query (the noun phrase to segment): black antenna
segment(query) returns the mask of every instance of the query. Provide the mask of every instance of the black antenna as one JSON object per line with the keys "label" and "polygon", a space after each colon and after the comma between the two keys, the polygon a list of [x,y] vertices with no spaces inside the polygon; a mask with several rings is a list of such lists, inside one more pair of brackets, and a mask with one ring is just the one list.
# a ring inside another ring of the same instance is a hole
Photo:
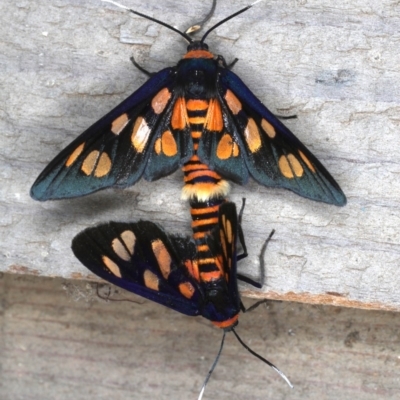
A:
{"label": "black antenna", "polygon": [[129,11],[134,14],[142,17],[157,23],[179,34],[186,39],[189,43],[193,42],[192,38],[188,35],[187,34],[180,31],[178,29],[159,20],[136,11],[125,6],[121,4],[111,0],[102,0],[103,2],[107,2],[115,5],[116,6]]}
{"label": "black antenna", "polygon": [[186,35],[187,34],[192,34],[202,29],[204,25],[208,22],[213,15],[216,7],[216,1],[218,0],[213,0],[213,2],[211,8],[211,9],[204,19],[200,21],[195,23],[189,27],[184,31]]}
{"label": "black antenna", "polygon": [[203,396],[206,386],[214,370],[219,359],[223,348],[226,332],[225,330],[223,333],[223,336],[221,342],[220,348],[212,366],[208,373],[206,378],[204,382],[198,398],[198,400],[201,400]]}
{"label": "black antenna", "polygon": [[238,340],[246,350],[247,350],[253,355],[268,365],[272,368],[286,381],[290,388],[293,388],[293,386],[287,377],[273,364],[258,354],[247,346],[233,328],[231,328],[231,329]]}
{"label": "black antenna", "polygon": [[212,27],[205,33],[200,41],[200,43],[204,43],[205,38],[209,35],[209,33],[213,31],[215,29],[229,20],[246,11],[252,7],[256,4],[264,0],[258,0],[256,1],[250,5],[238,11],[222,20],[216,24]]}

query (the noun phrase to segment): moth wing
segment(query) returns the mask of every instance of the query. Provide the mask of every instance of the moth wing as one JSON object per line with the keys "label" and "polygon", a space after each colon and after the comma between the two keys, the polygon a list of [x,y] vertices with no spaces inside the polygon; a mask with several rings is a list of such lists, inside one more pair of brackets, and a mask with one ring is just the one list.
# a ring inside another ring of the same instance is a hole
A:
{"label": "moth wing", "polygon": [[[187,135],[182,135],[182,132],[172,132],[168,129],[175,99],[174,90],[174,68],[168,68],[159,72],[119,105],[89,128],[55,157],[38,177],[31,189],[31,197],[41,201],[82,196],[111,186],[125,187],[133,184],[143,176],[149,180],[155,180],[176,170],[182,162],[181,160],[190,157],[192,147]],[[153,162],[156,149],[159,162]]]}
{"label": "moth wing", "polygon": [[200,314],[200,303],[202,299],[201,289],[198,283],[189,273],[184,263],[193,261],[195,254],[194,244],[188,239],[177,239],[168,235],[157,225],[148,221],[140,221],[136,223],[122,223],[112,222],[84,230],[75,237],[72,242],[72,250],[81,263],[86,266],[89,270],[103,279],[127,290],[187,315],[195,316]]}
{"label": "moth wing", "polygon": [[249,175],[263,186],[286,188],[304,197],[314,200],[342,206],[346,204],[346,197],[336,181],[318,160],[294,135],[287,127],[264,106],[247,87],[236,74],[225,68],[221,72],[218,83],[217,96],[222,111],[223,128],[212,135],[209,131],[204,132],[204,138],[199,150],[199,156],[209,162],[210,168],[239,184],[243,184],[247,182]]}

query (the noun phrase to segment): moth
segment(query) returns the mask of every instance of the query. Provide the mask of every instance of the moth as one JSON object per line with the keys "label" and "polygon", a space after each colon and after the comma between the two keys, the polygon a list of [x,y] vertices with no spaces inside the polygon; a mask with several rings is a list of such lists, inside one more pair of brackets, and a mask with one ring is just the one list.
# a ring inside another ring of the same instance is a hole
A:
{"label": "moth", "polygon": [[187,34],[163,22],[130,9],[132,13],[156,22],[180,34],[189,42],[186,53],[176,66],[166,68],[150,76],[147,82],[120,104],[90,127],[54,158],[39,176],[33,185],[30,193],[33,198],[41,201],[82,196],[109,187],[126,187],[134,184],[142,177],[149,181],[155,181],[181,168],[184,172],[183,198],[203,202],[216,198],[223,198],[229,191],[228,180],[244,186],[250,178],[265,186],[288,189],[306,198],[340,206],[346,205],[346,197],[336,181],[318,160],[272,112],[268,110],[232,70],[223,57],[210,52],[205,41],[210,32],[228,20],[249,9],[250,5],[222,20],[207,31],[200,40],[194,40]]}
{"label": "moth", "polygon": [[[75,255],[89,270],[103,279],[127,290],[189,316],[202,316],[224,331],[221,347],[216,362],[221,352],[226,332],[232,331],[244,347],[254,355],[275,369],[291,387],[291,384],[284,374],[271,363],[245,345],[234,329],[238,322],[241,305],[237,282],[241,277],[237,272],[237,260],[243,258],[246,254],[237,255],[237,240],[240,229],[234,203],[226,202],[219,207],[217,226],[207,234],[205,239],[210,251],[210,258],[205,258],[197,252],[196,247],[191,239],[168,234],[157,224],[147,221],[140,221],[133,223],[124,223],[112,222],[87,229],[77,235],[72,242],[72,249]],[[215,366],[215,362],[203,386],[200,399],[211,373]]]}

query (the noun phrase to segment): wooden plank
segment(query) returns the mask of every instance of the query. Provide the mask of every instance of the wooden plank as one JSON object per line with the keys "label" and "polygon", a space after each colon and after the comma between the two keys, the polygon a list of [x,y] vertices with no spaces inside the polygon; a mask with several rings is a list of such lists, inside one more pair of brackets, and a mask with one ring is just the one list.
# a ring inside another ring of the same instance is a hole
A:
{"label": "wooden plank", "polygon": [[[0,281],[0,324],[1,330],[0,351],[1,357],[0,396],[1,400],[30,399],[52,400],[123,399],[196,399],[204,379],[219,348],[222,332],[203,319],[187,317],[145,300],[140,304],[101,301],[96,297],[93,285],[82,281],[71,281],[6,274]],[[260,354],[276,364],[289,376],[295,386],[292,391],[276,373],[242,348],[231,333],[227,335],[222,355],[203,398],[208,399],[347,400],[353,398],[358,400],[397,399],[400,388],[399,356],[400,344],[398,338],[399,324],[395,322],[396,316],[393,312],[370,311],[272,301],[267,307],[261,306],[252,312],[242,315],[237,330],[244,341]]]}
{"label": "wooden plank", "polygon": [[[324,0],[310,2],[275,1],[264,2],[221,27],[208,38],[209,47],[227,59],[240,58],[235,70],[255,93],[275,112],[299,115],[286,123],[326,166],[344,189],[349,201],[346,207],[340,208],[308,201],[284,190],[270,190],[251,182],[245,187],[233,187],[230,198],[238,203],[243,196],[247,198],[244,226],[250,256],[238,268],[256,278],[259,265],[258,255],[263,242],[273,227],[277,230],[266,255],[267,277],[262,295],[246,289],[245,293],[256,296],[371,308],[400,309],[399,230],[399,142],[398,138],[400,99],[399,4],[386,0],[381,3],[352,0],[340,5]],[[167,231],[191,234],[187,203],[178,200],[183,177],[180,172],[154,183],[140,182],[128,190],[108,190],[80,199],[43,203],[34,202],[28,195],[31,184],[47,163],[77,135],[141,85],[147,79],[130,64],[129,58],[133,53],[141,64],[153,71],[175,64],[185,51],[185,43],[176,34],[107,4],[96,1],[23,1],[0,4],[1,32],[0,64],[4,67],[1,79],[0,164],[2,189],[0,193],[0,222],[1,270],[61,277],[88,277],[88,271],[74,259],[69,247],[72,237],[84,228],[99,221],[148,219],[161,223]],[[184,28],[207,13],[208,5],[198,2],[150,0],[146,2],[126,1],[129,6]],[[218,3],[213,23],[248,3],[244,0]]]}

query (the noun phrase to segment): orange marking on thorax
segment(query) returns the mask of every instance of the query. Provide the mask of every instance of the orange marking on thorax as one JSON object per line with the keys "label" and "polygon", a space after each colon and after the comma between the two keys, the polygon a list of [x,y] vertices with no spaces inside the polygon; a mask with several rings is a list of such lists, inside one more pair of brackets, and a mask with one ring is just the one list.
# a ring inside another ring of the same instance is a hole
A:
{"label": "orange marking on thorax", "polygon": [[186,106],[189,111],[202,111],[207,109],[208,107],[208,102],[207,100],[191,99],[187,101]]}
{"label": "orange marking on thorax", "polygon": [[216,327],[224,329],[224,328],[228,328],[236,325],[237,322],[239,317],[239,314],[236,314],[235,316],[225,321],[220,322],[214,321],[211,322],[216,326]]}
{"label": "orange marking on thorax", "polygon": [[214,55],[210,52],[206,50],[192,50],[190,51],[184,55],[183,59],[192,58],[214,58]]}

